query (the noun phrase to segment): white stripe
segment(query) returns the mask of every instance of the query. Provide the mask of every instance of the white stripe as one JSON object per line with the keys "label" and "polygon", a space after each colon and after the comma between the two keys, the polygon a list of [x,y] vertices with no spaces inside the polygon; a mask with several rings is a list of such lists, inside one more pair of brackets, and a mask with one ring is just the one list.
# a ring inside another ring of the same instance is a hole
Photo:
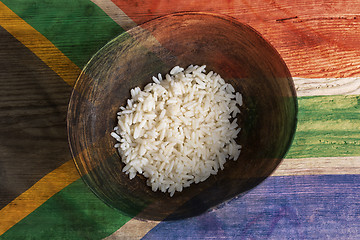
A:
{"label": "white stripe", "polygon": [[332,157],[310,158],[288,159],[284,159],[278,167],[271,176],[280,176],[303,175],[327,175],[356,174],[360,174],[360,156],[355,156],[353,157]]}
{"label": "white stripe", "polygon": [[[112,19],[135,39],[137,38],[139,33],[149,34],[148,35],[148,44],[152,44],[154,46],[158,47],[162,47],[155,37],[151,36],[153,35],[145,29],[140,28],[135,31],[128,31],[137,26],[137,24],[130,18],[115,4],[110,0],[90,0],[99,7]],[[158,55],[159,58],[162,59],[162,55]],[[166,61],[165,59],[164,62]]]}
{"label": "white stripe", "polygon": [[115,240],[119,239],[120,240],[124,239],[129,240],[137,240],[142,238],[152,229],[158,224],[161,222],[159,221],[144,221],[138,220],[133,218],[125,224],[119,229],[111,235],[103,239],[106,240]]}
{"label": "white stripe", "polygon": [[333,95],[360,95],[360,77],[338,78],[303,78],[295,77],[293,78],[298,96],[310,96]]}
{"label": "white stripe", "polygon": [[119,25],[126,31],[138,25],[131,19],[117,6],[110,0],[90,0],[98,6],[113,20]]}

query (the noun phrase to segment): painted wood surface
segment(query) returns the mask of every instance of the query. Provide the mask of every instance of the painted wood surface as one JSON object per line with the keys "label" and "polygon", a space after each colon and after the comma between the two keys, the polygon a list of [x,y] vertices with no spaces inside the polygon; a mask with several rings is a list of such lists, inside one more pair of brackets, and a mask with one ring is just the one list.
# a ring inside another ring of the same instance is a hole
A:
{"label": "painted wood surface", "polygon": [[286,62],[293,76],[298,77],[316,78],[335,77],[358,77],[360,72],[359,63],[360,46],[359,42],[360,30],[360,3],[356,0],[347,1],[335,0],[322,0],[318,1],[312,0],[295,1],[287,0],[259,0],[255,1],[243,0],[212,0],[208,1],[202,0],[173,0],[163,1],[159,0],[143,1],[111,0],[118,6],[132,19],[139,24],[162,15],[180,11],[206,11],[226,14],[232,16],[256,29],[268,40],[274,45]]}
{"label": "painted wood surface", "polygon": [[327,175],[315,176],[307,175],[303,176],[269,177],[266,181],[243,197],[234,200],[218,209],[199,217],[173,222],[162,222],[147,233],[143,239],[168,239],[170,232],[173,239],[360,239],[360,214],[358,206],[359,202],[359,175]]}
{"label": "painted wood surface", "polygon": [[63,80],[32,53],[5,30],[0,27],[0,62],[1,66],[0,77],[1,90],[0,99],[0,161],[1,165],[0,174],[1,181],[0,188],[0,209],[30,187],[52,170],[72,158],[68,150],[65,118],[71,89]]}
{"label": "painted wood surface", "polygon": [[[348,1],[328,0],[315,1],[311,0],[297,1],[284,0],[232,1],[199,0],[163,1],[87,0],[75,1],[1,0],[0,17],[0,231],[4,225],[2,221],[11,221],[9,231],[0,232],[0,239],[50,239],[118,239],[121,235],[137,239],[145,235],[145,239],[223,238],[281,239],[290,237],[303,239],[320,238],[355,239],[360,237],[359,231],[360,213],[358,207],[360,193],[358,184],[359,162],[360,102],[359,97],[360,13],[360,2],[355,0]],[[243,198],[236,199],[219,209],[197,218],[173,223],[164,222],[146,223],[126,217],[106,206],[92,194],[79,179],[73,168],[63,180],[56,173],[61,165],[71,160],[67,145],[65,120],[67,104],[71,90],[66,76],[76,76],[79,70],[100,47],[115,36],[134,25],[174,11],[207,11],[228,14],[253,27],[274,45],[286,62],[295,80],[299,96],[299,124],[293,145],[283,163],[270,178]],[[70,59],[71,68],[61,67],[64,63],[63,59]],[[143,228],[132,235],[132,228],[137,226]],[[31,194],[38,196],[36,201]],[[60,187],[56,190],[57,181]]]}

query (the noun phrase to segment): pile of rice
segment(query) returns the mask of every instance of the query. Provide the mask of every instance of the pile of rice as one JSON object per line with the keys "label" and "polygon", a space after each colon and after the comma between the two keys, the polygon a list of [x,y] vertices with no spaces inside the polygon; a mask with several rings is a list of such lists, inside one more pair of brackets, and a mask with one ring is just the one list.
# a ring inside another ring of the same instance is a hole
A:
{"label": "pile of rice", "polygon": [[242,105],[242,95],[236,91],[231,84],[227,84],[220,76],[212,71],[206,74],[205,65],[200,67],[191,65],[185,70],[176,65],[164,79],[159,73],[157,77],[152,77],[154,83],[147,84],[143,91],[138,87],[131,90],[131,99],[128,99],[126,107],[120,107],[118,114],[118,123],[111,135],[119,142],[115,145],[125,165],[122,171],[129,175],[130,180],[134,178],[138,172],[147,178],[147,185],[152,187],[153,191],[169,192],[172,197],[176,190],[181,192],[184,187],[188,187],[193,183],[198,183],[206,180],[211,174],[216,175],[219,169],[223,169],[227,159],[237,160],[240,154],[241,148],[235,141],[241,129],[238,125],[236,115],[241,112],[238,107]]}

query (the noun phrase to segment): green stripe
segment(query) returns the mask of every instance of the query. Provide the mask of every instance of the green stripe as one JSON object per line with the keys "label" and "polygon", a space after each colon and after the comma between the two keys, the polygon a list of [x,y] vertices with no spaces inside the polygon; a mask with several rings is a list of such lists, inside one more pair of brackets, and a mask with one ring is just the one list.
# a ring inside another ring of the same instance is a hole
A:
{"label": "green stripe", "polygon": [[132,218],[126,216],[106,205],[95,196],[85,185],[82,180],[78,180],[70,185],[54,196],[27,217],[3,234],[0,239],[18,240],[27,239],[65,239],[69,240],[92,239],[101,239],[110,235]]}
{"label": "green stripe", "polygon": [[2,0],[8,7],[24,20],[48,39],[61,51],[79,67],[82,68],[96,51],[109,41],[124,31],[121,27],[117,24],[96,5],[88,0],[58,0],[54,1],[32,0]]}
{"label": "green stripe", "polygon": [[290,150],[286,157],[291,158],[324,157],[349,156],[360,156],[360,96],[317,96],[315,97],[302,97],[298,99],[299,104],[298,125],[294,140]]}

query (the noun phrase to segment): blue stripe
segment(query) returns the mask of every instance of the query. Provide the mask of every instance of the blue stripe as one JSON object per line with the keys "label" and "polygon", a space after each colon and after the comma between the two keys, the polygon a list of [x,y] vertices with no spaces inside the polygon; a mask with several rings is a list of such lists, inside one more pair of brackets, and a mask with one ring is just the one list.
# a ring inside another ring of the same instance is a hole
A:
{"label": "blue stripe", "polygon": [[162,222],[149,232],[143,239],[360,239],[360,175],[326,175],[310,176],[301,176],[270,177],[257,187],[242,197],[232,200],[221,208],[194,218],[177,221]]}

